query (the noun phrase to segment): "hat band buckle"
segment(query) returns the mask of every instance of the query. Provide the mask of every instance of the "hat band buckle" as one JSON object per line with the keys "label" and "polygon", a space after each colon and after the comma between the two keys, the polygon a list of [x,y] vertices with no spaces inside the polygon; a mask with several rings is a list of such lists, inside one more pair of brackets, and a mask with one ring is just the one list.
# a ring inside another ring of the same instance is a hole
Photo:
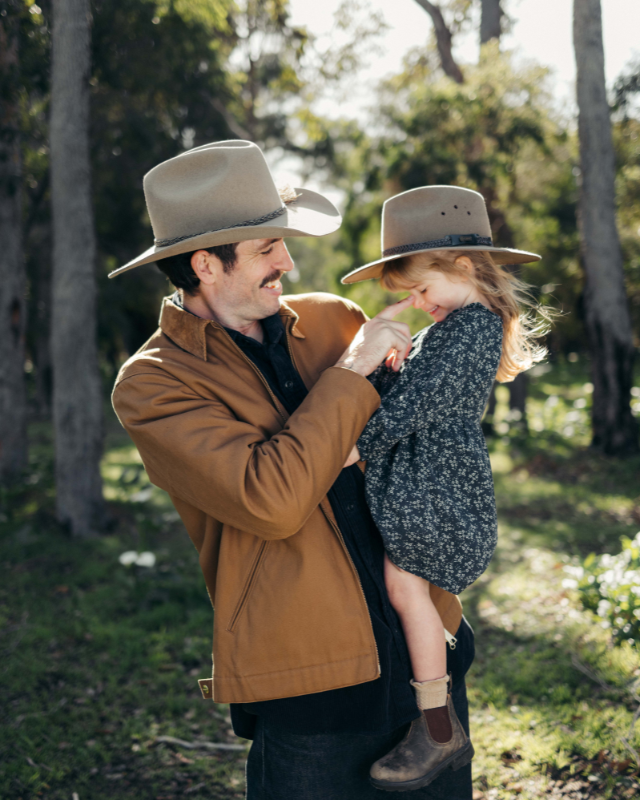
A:
{"label": "hat band buckle", "polygon": [[415,244],[401,245],[383,250],[383,257],[386,257],[430,249],[436,249],[460,246],[493,246],[492,238],[481,236],[478,234],[452,234],[439,239]]}
{"label": "hat band buckle", "polygon": [[154,239],[154,244],[159,247],[168,247],[186,240],[204,235],[216,233],[226,230],[244,227],[248,227],[260,225],[270,221],[284,214],[287,209],[287,205],[282,205],[281,207],[261,217],[230,225],[193,234],[177,237],[170,239]]}

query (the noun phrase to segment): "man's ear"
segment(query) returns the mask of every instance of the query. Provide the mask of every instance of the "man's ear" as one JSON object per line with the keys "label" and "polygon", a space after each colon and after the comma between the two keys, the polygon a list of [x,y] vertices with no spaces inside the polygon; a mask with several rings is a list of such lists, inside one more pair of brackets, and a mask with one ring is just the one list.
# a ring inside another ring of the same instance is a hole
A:
{"label": "man's ear", "polygon": [[205,250],[199,250],[194,252],[191,258],[191,265],[194,272],[202,284],[211,286],[215,284],[223,270],[223,265],[219,258]]}

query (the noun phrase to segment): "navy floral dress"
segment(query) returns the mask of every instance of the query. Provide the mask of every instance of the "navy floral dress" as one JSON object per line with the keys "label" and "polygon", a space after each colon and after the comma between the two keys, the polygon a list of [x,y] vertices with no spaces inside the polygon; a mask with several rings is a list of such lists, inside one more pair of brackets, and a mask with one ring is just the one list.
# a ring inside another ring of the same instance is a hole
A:
{"label": "navy floral dress", "polygon": [[500,362],[503,332],[502,319],[477,302],[450,313],[444,320],[420,331],[413,339],[413,349],[398,373],[382,366],[369,378],[381,395],[381,406],[370,420],[357,443],[362,458],[366,460],[365,485],[367,501],[393,564],[457,595],[484,573],[497,543],[497,518],[490,462],[480,422]]}

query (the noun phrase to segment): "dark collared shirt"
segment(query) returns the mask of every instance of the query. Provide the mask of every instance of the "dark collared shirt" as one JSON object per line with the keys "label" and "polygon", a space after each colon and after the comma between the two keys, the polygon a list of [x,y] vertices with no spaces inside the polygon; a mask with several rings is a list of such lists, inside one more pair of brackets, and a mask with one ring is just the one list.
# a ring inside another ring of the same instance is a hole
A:
{"label": "dark collared shirt", "polygon": [[[255,703],[230,705],[235,734],[252,739],[257,714],[267,719],[269,723],[294,732],[306,734],[344,732],[375,734],[389,732],[417,717],[418,713],[410,683],[411,673],[407,649],[397,616],[389,604],[383,576],[383,543],[365,501],[363,473],[355,464],[343,470],[327,494],[348,551],[357,571],[370,614],[379,656],[381,677],[373,681],[327,692]],[[286,340],[286,334],[281,317],[277,314],[262,321],[265,342],[260,343],[234,330],[226,329],[230,336],[247,357],[256,365],[289,414],[294,413],[308,393],[304,384],[291,359]]]}

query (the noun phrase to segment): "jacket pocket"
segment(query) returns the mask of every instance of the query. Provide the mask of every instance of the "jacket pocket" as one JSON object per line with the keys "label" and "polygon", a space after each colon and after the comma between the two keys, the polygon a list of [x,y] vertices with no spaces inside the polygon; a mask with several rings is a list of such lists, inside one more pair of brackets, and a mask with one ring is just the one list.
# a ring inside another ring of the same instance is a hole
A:
{"label": "jacket pocket", "polygon": [[256,581],[259,570],[263,562],[269,542],[263,540],[257,550],[247,576],[243,589],[227,626],[227,631],[233,632],[249,598]]}

